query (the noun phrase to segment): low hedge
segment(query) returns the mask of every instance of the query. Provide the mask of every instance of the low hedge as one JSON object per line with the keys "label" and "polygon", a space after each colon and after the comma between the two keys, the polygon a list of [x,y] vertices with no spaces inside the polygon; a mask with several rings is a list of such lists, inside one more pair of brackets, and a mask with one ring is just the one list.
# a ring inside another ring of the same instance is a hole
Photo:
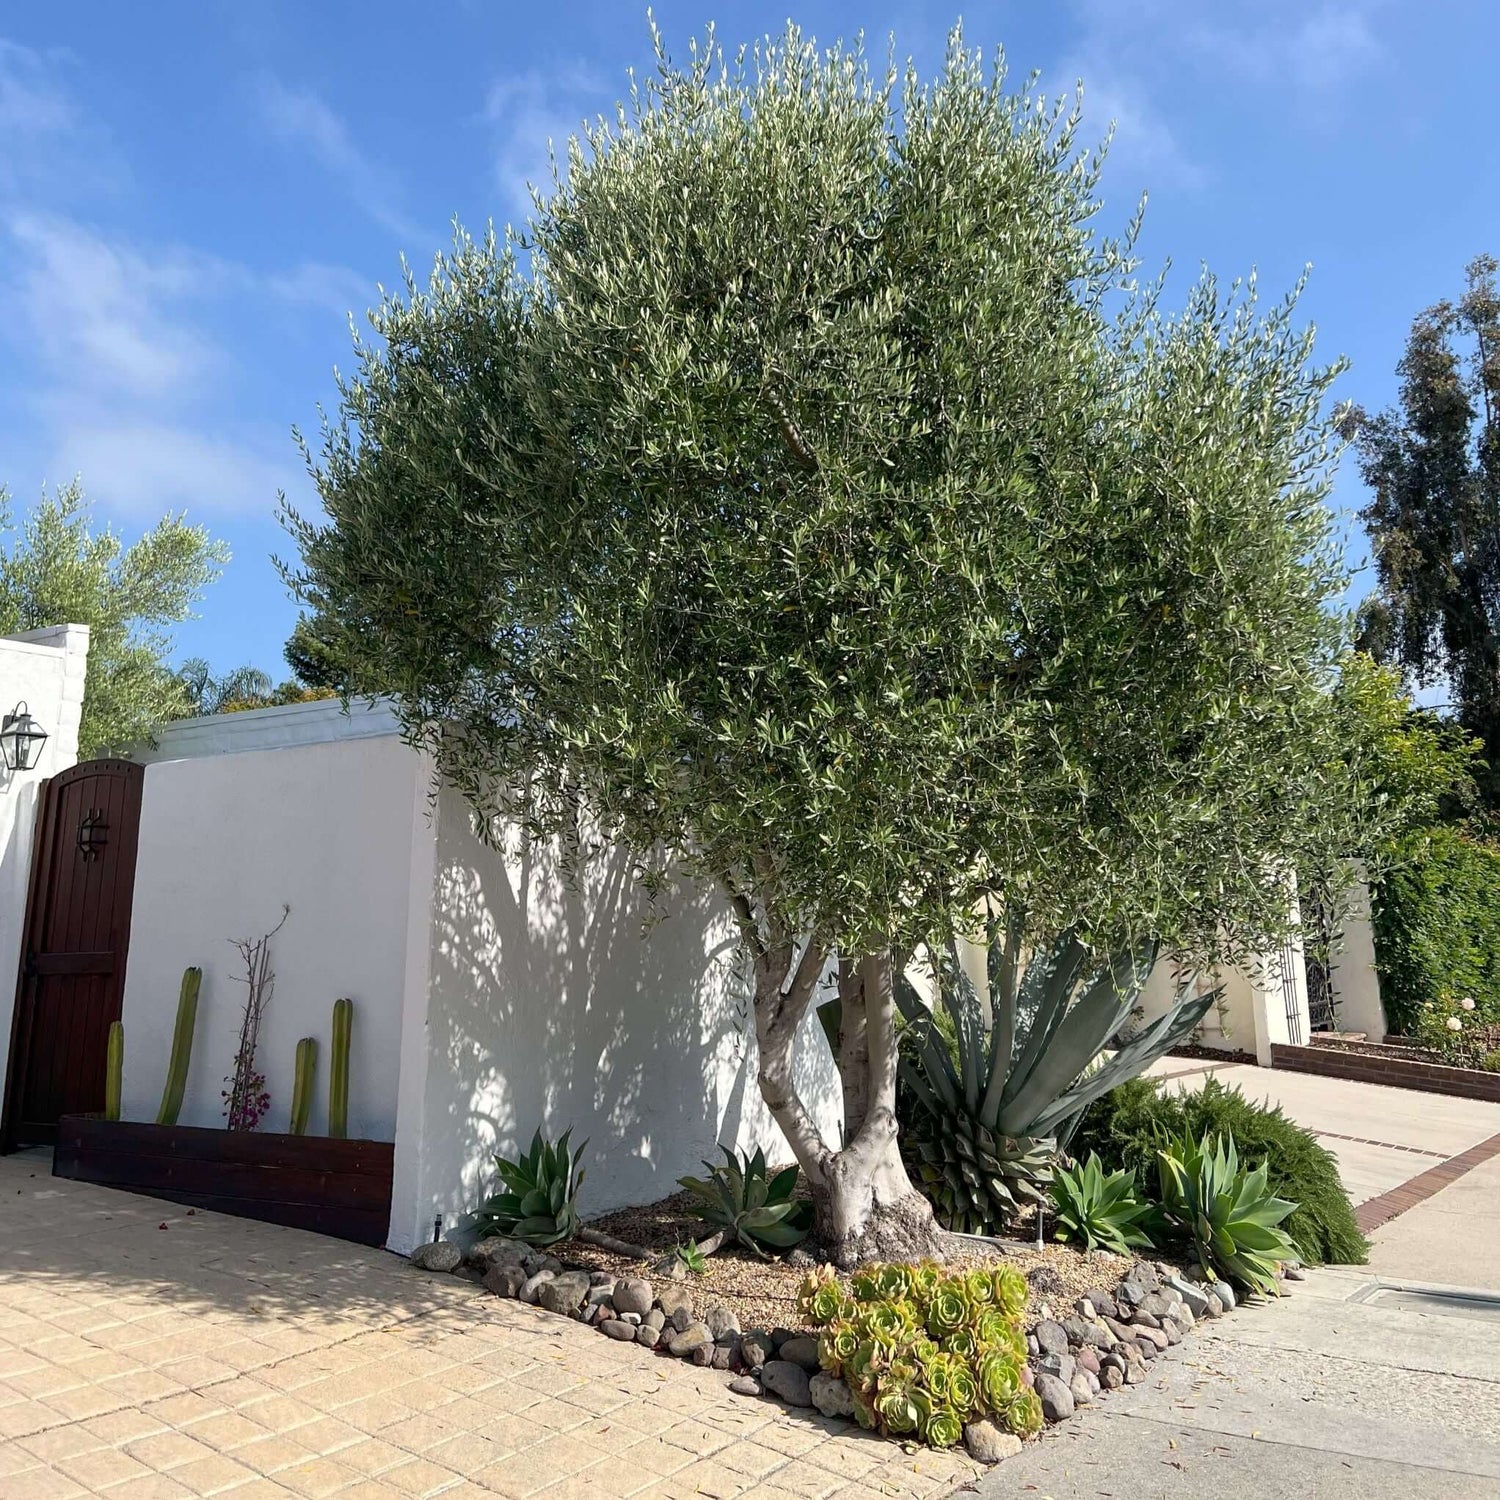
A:
{"label": "low hedge", "polygon": [[1286,1117],[1280,1108],[1254,1104],[1239,1091],[1209,1079],[1199,1091],[1186,1094],[1163,1091],[1155,1080],[1140,1078],[1120,1086],[1088,1107],[1068,1148],[1080,1160],[1095,1150],[1106,1167],[1133,1169],[1147,1191],[1155,1192],[1157,1150],[1168,1139],[1186,1133],[1198,1139],[1206,1132],[1231,1135],[1246,1166],[1268,1162],[1268,1184],[1272,1192],[1299,1205],[1283,1224],[1304,1263],[1364,1264],[1370,1246],[1357,1227],[1353,1207],[1339,1177],[1336,1160],[1309,1132]]}

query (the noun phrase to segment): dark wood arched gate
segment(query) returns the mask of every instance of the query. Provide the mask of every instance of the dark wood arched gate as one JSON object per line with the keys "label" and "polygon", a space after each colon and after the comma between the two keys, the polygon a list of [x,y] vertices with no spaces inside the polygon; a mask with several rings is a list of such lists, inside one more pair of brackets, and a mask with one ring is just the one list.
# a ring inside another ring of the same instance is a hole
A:
{"label": "dark wood arched gate", "polygon": [[120,1017],[130,924],[144,767],[124,760],[100,760],[77,765],[45,783],[38,812],[0,1134],[0,1151],[56,1140],[60,1115],[102,1110],[109,1025]]}

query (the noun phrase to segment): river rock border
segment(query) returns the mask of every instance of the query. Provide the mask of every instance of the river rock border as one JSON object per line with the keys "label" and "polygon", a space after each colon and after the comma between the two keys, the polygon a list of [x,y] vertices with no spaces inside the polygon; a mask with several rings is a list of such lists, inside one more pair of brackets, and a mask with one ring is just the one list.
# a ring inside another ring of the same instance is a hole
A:
{"label": "river rock border", "polygon": [[[735,1312],[718,1300],[699,1307],[689,1286],[566,1267],[556,1258],[514,1239],[494,1238],[465,1250],[445,1240],[419,1247],[410,1259],[416,1269],[476,1277],[486,1290],[591,1325],[606,1337],[727,1373],[729,1392],[743,1397],[776,1397],[789,1406],[819,1410],[825,1417],[853,1420],[853,1402],[844,1381],[820,1370],[817,1337],[786,1328],[741,1330]],[[1145,1380],[1153,1362],[1185,1338],[1200,1320],[1220,1318],[1236,1307],[1236,1292],[1224,1281],[1202,1279],[1166,1264],[1140,1260],[1112,1288],[1100,1287],[1076,1298],[1069,1309],[1055,1309],[1045,1302],[1027,1335],[1029,1357],[1022,1378],[1037,1391],[1047,1424],[1061,1423],[1108,1392]],[[965,1447],[975,1460],[991,1465],[1020,1451],[1021,1441],[986,1420],[965,1427]],[[1303,1279],[1296,1264],[1284,1268],[1288,1279]],[[1050,1273],[1039,1267],[1033,1281]]]}

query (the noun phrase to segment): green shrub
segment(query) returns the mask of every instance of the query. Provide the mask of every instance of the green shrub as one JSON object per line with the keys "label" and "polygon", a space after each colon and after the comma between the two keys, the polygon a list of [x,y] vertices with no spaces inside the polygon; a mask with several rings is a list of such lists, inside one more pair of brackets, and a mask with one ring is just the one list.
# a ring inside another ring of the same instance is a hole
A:
{"label": "green shrub", "polygon": [[1233,1139],[1205,1134],[1199,1141],[1188,1135],[1158,1153],[1161,1209],[1167,1220],[1188,1239],[1203,1275],[1224,1277],[1263,1295],[1279,1294],[1276,1275],[1279,1264],[1295,1257],[1296,1248],[1280,1224],[1298,1205],[1275,1196],[1267,1187],[1268,1171],[1265,1161],[1252,1171],[1242,1170]]}
{"label": "green shrub", "polygon": [[1138,1079],[1122,1085],[1089,1107],[1072,1141],[1075,1154],[1096,1151],[1105,1167],[1134,1171],[1144,1181],[1155,1181],[1158,1149],[1185,1135],[1198,1139],[1209,1133],[1231,1137],[1245,1163],[1267,1163],[1269,1191],[1298,1205],[1283,1224],[1304,1263],[1364,1264],[1369,1248],[1356,1223],[1353,1208],[1339,1178],[1336,1160],[1308,1131],[1287,1118],[1280,1108],[1254,1104],[1239,1091],[1209,1079],[1200,1090],[1187,1094],[1163,1091],[1153,1079]]}
{"label": "green shrub", "polygon": [[1446,1064],[1474,1068],[1488,1068],[1487,1060],[1500,1045],[1500,1024],[1485,1020],[1476,999],[1469,996],[1456,997],[1446,994],[1422,1003],[1406,1032],[1415,1042],[1437,1054]]}
{"label": "green shrub", "polygon": [[915,1435],[936,1448],[957,1444],[965,1423],[986,1416],[1025,1438],[1041,1427],[1042,1413],[1036,1394],[1021,1382],[1027,1352],[1023,1322],[1029,1288],[1012,1267],[985,1267],[951,1275],[929,1260],[916,1264],[875,1264],[864,1267],[844,1286],[829,1267],[807,1275],[798,1298],[801,1315],[820,1330],[819,1355],[823,1368],[847,1381],[860,1425],[894,1436]]}
{"label": "green shrub", "polygon": [[1500,848],[1456,826],[1439,826],[1412,836],[1401,852],[1401,862],[1375,889],[1372,909],[1377,968],[1381,983],[1381,995],[1392,1031],[1416,1036],[1424,1004],[1468,996],[1476,1000],[1475,1021],[1481,1024],[1500,1025]]}
{"label": "green shrub", "polygon": [[794,1163],[768,1178],[764,1152],[758,1147],[753,1156],[747,1152],[740,1158],[724,1147],[725,1164],[702,1163],[709,1172],[709,1178],[682,1177],[678,1183],[701,1200],[703,1217],[708,1223],[724,1229],[747,1248],[764,1258],[767,1247],[778,1250],[790,1249],[806,1237],[812,1226],[813,1210],[810,1201],[793,1199],[800,1169]]}
{"label": "green shrub", "polygon": [[1089,1252],[1101,1247],[1120,1255],[1128,1255],[1131,1248],[1149,1248],[1152,1242],[1139,1224],[1154,1212],[1154,1204],[1139,1198],[1135,1173],[1124,1169],[1105,1174],[1097,1155],[1091,1152],[1086,1164],[1071,1170],[1060,1168],[1055,1171],[1051,1185],[1058,1239],[1081,1240]]}

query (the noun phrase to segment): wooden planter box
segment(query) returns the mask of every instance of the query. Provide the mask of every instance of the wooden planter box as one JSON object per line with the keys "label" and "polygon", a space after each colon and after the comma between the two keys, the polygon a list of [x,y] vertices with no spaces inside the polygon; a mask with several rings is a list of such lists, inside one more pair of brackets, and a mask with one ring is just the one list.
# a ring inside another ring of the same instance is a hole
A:
{"label": "wooden planter box", "polygon": [[389,1231],[394,1145],[386,1142],[212,1129],[105,1120],[95,1115],[68,1115],[60,1120],[53,1175],[139,1193],[190,1206],[311,1231],[362,1244],[382,1247]]}

